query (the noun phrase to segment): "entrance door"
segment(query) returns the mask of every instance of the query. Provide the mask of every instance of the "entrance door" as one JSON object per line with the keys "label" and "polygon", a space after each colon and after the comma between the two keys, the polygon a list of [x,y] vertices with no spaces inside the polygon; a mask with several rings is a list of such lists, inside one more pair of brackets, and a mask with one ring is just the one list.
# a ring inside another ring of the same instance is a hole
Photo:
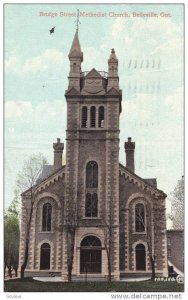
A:
{"label": "entrance door", "polygon": [[41,249],[40,262],[40,268],[41,270],[45,270],[50,269],[50,245],[47,243],[45,243],[41,245]]}
{"label": "entrance door", "polygon": [[82,242],[81,241],[80,258],[80,273],[101,273],[101,243],[99,239],[93,236],[89,236],[85,238],[84,238]]}
{"label": "entrance door", "polygon": [[142,244],[138,244],[136,247],[136,270],[146,270],[146,257],[145,246]]}

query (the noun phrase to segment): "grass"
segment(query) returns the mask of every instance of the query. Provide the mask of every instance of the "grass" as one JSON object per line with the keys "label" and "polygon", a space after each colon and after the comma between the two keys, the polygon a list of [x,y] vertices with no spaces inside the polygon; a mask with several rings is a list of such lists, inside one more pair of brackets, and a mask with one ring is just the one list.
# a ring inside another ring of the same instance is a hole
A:
{"label": "grass", "polygon": [[171,282],[157,282],[149,280],[142,282],[113,282],[110,284],[107,282],[73,282],[69,283],[65,282],[42,282],[34,280],[31,278],[26,278],[22,279],[18,279],[8,280],[4,282],[4,291],[7,292],[184,292],[184,284],[179,284],[175,281]]}

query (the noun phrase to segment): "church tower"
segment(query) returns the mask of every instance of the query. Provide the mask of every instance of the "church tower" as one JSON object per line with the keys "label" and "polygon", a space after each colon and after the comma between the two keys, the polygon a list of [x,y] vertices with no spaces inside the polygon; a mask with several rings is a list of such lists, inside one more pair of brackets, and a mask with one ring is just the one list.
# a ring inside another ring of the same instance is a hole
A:
{"label": "church tower", "polygon": [[109,261],[113,281],[119,279],[119,118],[121,111],[121,103],[122,95],[119,87],[118,66],[118,60],[113,48],[108,61],[108,72],[98,71],[94,68],[89,71],[82,72],[81,65],[83,61],[83,54],[81,50],[77,29],[75,34],[69,55],[70,69],[68,80],[68,88],[65,93],[67,104],[66,158],[65,203],[64,222],[65,228],[72,227],[75,235],[71,237],[64,232],[63,255],[63,267],[62,278],[66,281],[67,271],[67,260],[70,260],[70,256],[71,246],[67,244],[71,241],[74,246],[72,276],[84,277],[86,273],[88,277],[106,278],[109,274],[108,263]]}

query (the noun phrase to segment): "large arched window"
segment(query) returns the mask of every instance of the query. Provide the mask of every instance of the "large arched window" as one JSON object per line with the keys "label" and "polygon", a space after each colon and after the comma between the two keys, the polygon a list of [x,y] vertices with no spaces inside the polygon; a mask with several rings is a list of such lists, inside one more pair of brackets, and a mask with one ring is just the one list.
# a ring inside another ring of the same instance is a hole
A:
{"label": "large arched window", "polygon": [[91,161],[87,163],[86,170],[86,188],[97,188],[98,186],[98,166],[96,162],[95,161]]}
{"label": "large arched window", "polygon": [[145,209],[143,204],[142,203],[138,203],[137,205],[136,203],[135,210],[135,231],[138,232],[144,232],[145,230]]}
{"label": "large arched window", "polygon": [[101,273],[101,242],[97,237],[93,236],[87,236],[82,240],[80,250],[80,273]]}
{"label": "large arched window", "polygon": [[104,126],[104,108],[105,107],[101,106],[99,108],[98,122],[98,126],[99,128],[103,128]]}
{"label": "large arched window", "polygon": [[52,205],[49,203],[47,203],[43,205],[42,218],[42,231],[51,231],[51,227],[52,215]]}
{"label": "large arched window", "polygon": [[97,203],[98,205],[97,195],[96,193],[92,194],[88,193],[86,194],[85,211],[85,216],[88,217],[97,217]]}
{"label": "large arched window", "polygon": [[87,107],[85,106],[83,107],[82,108],[82,126],[83,128],[87,128]]}
{"label": "large arched window", "polygon": [[96,110],[95,106],[92,106],[90,110],[90,127],[96,127]]}
{"label": "large arched window", "polygon": [[50,269],[50,245],[48,243],[44,243],[41,245],[40,256],[40,268],[41,270],[45,270]]}
{"label": "large arched window", "polygon": [[142,271],[146,270],[146,255],[145,246],[142,244],[138,244],[135,249],[136,261],[136,270],[142,270]]}

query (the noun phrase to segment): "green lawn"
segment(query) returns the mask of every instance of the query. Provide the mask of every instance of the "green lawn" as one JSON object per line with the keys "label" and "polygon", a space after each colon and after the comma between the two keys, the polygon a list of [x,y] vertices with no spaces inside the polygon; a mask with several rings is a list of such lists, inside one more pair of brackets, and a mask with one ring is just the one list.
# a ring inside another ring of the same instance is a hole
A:
{"label": "green lawn", "polygon": [[18,279],[8,280],[4,282],[4,291],[7,292],[184,292],[184,285],[176,282],[154,282],[150,280],[142,282],[112,282],[110,286],[107,282],[74,282],[70,283],[64,282],[44,282],[36,281],[30,278],[26,278],[22,279]]}

